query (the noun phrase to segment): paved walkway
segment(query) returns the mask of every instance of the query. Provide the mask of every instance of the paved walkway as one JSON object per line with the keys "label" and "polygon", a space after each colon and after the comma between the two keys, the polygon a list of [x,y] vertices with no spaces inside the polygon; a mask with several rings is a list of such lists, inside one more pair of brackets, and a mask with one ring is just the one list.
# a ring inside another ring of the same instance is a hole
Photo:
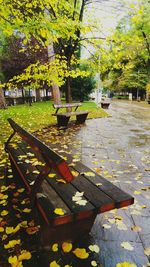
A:
{"label": "paved walkway", "polygon": [[[135,197],[135,204],[131,207],[113,212],[106,213],[98,216],[95,225],[92,230],[92,234],[102,250],[99,255],[99,259],[103,266],[108,267],[115,267],[116,263],[125,261],[135,263],[138,267],[147,266],[148,258],[145,254],[150,255],[150,105],[139,103],[133,103],[121,101],[113,101],[108,111],[111,117],[102,119],[96,119],[87,122],[87,126],[80,130],[77,138],[81,139],[81,147],[82,161],[89,166],[95,169],[105,177]],[[131,245],[128,249],[121,247],[121,242],[127,242]]]}
{"label": "paved walkway", "polygon": [[[99,263],[98,267],[116,267],[118,263],[125,262],[134,263],[138,267],[145,267],[149,266],[150,254],[150,105],[143,103],[119,101],[112,101],[108,111],[111,117],[92,120],[88,120],[85,126],[75,127],[75,129],[69,128],[64,132],[60,130],[59,135],[55,127],[51,132],[47,129],[39,132],[39,138],[44,140],[48,144],[54,146],[59,153],[66,151],[74,156],[75,160],[81,158],[84,163],[95,170],[99,173],[118,186],[135,197],[135,204],[129,207],[104,213],[98,216],[91,232],[91,243],[99,245],[100,251],[97,255],[96,259]],[[90,267],[85,265],[83,260],[82,266]],[[117,267],[124,266],[131,266],[129,265],[120,265]]]}

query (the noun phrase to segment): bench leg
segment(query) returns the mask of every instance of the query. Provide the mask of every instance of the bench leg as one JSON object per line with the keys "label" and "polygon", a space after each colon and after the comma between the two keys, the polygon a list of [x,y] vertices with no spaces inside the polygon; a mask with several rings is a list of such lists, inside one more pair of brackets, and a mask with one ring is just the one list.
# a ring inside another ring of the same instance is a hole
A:
{"label": "bench leg", "polygon": [[57,120],[58,126],[67,126],[69,121],[70,117],[62,116],[57,115]]}
{"label": "bench leg", "polygon": [[76,124],[80,124],[84,123],[87,117],[88,113],[84,114],[82,114],[76,115]]}

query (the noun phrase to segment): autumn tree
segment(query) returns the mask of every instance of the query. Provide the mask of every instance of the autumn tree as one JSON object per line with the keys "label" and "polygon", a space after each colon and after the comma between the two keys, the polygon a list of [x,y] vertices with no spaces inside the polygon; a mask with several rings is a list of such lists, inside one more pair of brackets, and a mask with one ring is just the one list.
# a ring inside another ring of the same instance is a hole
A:
{"label": "autumn tree", "polygon": [[71,102],[71,98],[70,77],[84,76],[86,73],[78,68],[79,60],[76,56],[80,43],[86,38],[82,37],[91,30],[91,26],[83,23],[83,17],[86,6],[89,1],[87,0],[68,0],[70,1],[62,0],[61,2],[44,0],[35,0],[31,2],[30,0],[17,1],[11,0],[4,0],[0,8],[0,19],[3,32],[8,35],[14,35],[14,30],[16,36],[21,36],[24,44],[30,43],[30,38],[35,37],[39,42],[39,47],[45,47],[54,46],[50,51],[54,50],[54,54],[49,53],[49,62],[42,64],[38,61],[26,69],[25,73],[15,79],[16,82],[20,82],[25,80],[25,77],[29,81],[36,80],[36,86],[38,86],[40,79],[47,80],[48,84],[53,86],[57,84],[59,86],[65,83],[66,85],[66,101]]}
{"label": "autumn tree", "polygon": [[123,90],[122,89],[126,88],[136,88],[137,90],[141,88],[145,89],[146,84],[149,80],[149,67],[150,53],[149,46],[150,42],[149,37],[150,30],[148,20],[149,22],[149,13],[150,7],[148,2],[144,2],[144,6],[142,2],[136,6],[132,6],[128,15],[118,26],[115,31],[113,35],[107,38],[107,44],[100,49],[101,57],[101,62],[100,66],[101,70],[101,75],[105,85],[110,88]]}

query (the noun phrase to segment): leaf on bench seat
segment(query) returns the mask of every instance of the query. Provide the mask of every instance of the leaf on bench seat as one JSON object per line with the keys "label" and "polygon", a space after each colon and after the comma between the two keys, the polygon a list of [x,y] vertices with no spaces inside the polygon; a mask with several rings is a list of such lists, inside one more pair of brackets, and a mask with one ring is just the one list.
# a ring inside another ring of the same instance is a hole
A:
{"label": "leaf on bench seat", "polygon": [[79,174],[79,172],[75,171],[71,171],[71,172],[74,177],[77,177]]}
{"label": "leaf on bench seat", "polygon": [[91,172],[85,172],[81,173],[81,175],[89,176],[92,177],[90,176],[94,177],[95,175],[95,173]]}
{"label": "leaf on bench seat", "polygon": [[57,182],[65,184],[68,183],[63,179],[56,179]]}
{"label": "leaf on bench seat", "polygon": [[54,211],[55,214],[60,215],[60,216],[65,214],[64,210],[60,208],[56,208]]}
{"label": "leaf on bench seat", "polygon": [[51,173],[49,174],[48,175],[49,178],[53,178],[57,175],[55,173]]}
{"label": "leaf on bench seat", "polygon": [[76,192],[74,196],[73,195],[72,199],[75,203],[79,205],[84,206],[87,204],[87,200],[83,199],[82,198],[84,194],[84,192]]}

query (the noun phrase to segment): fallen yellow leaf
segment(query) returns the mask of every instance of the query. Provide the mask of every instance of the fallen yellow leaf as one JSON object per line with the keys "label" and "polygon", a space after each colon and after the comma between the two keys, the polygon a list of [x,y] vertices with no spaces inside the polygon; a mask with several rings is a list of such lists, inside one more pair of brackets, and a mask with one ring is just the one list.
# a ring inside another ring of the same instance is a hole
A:
{"label": "fallen yellow leaf", "polygon": [[131,229],[135,232],[140,232],[142,230],[141,227],[137,226],[133,226]]}
{"label": "fallen yellow leaf", "polygon": [[31,211],[31,209],[27,208],[23,209],[23,212],[28,213],[32,212]]}
{"label": "fallen yellow leaf", "polygon": [[63,210],[60,208],[56,208],[54,211],[55,214],[60,215],[64,215],[65,214]]}
{"label": "fallen yellow leaf", "polygon": [[51,173],[47,175],[49,176],[47,177],[52,178],[56,176],[56,174],[55,173]]}
{"label": "fallen yellow leaf", "polygon": [[139,191],[134,191],[135,196],[136,195],[140,195],[142,193]]}
{"label": "fallen yellow leaf", "polygon": [[96,261],[92,260],[94,261],[91,261],[91,266],[95,267],[98,266]]}
{"label": "fallen yellow leaf", "polygon": [[52,250],[53,252],[57,252],[58,250],[58,243],[54,243],[52,246]]}
{"label": "fallen yellow leaf", "polygon": [[21,242],[20,238],[19,240],[12,240],[10,241],[5,245],[4,246],[5,249],[13,248],[15,245],[19,245]]}
{"label": "fallen yellow leaf", "polygon": [[75,177],[76,177],[80,174],[76,171],[71,171],[72,175]]}
{"label": "fallen yellow leaf", "polygon": [[52,261],[54,262],[51,262],[49,267],[60,267],[59,263],[58,265],[56,261]]}
{"label": "fallen yellow leaf", "polygon": [[20,265],[18,260],[17,256],[10,256],[8,259],[8,261],[11,265],[13,267],[18,267],[19,266],[20,267],[24,265]]}
{"label": "fallen yellow leaf", "polygon": [[86,172],[82,173],[83,175],[88,176],[94,177],[95,175],[95,173],[91,172]]}
{"label": "fallen yellow leaf", "polygon": [[8,212],[7,210],[3,210],[1,213],[1,216],[5,216],[9,213]]}
{"label": "fallen yellow leaf", "polygon": [[127,262],[121,262],[117,264],[116,267],[137,267],[137,265],[133,263]]}
{"label": "fallen yellow leaf", "polygon": [[100,249],[97,245],[90,245],[89,248],[92,252],[99,253]]}
{"label": "fallen yellow leaf", "polygon": [[75,256],[81,259],[85,259],[89,257],[89,253],[87,253],[86,249],[82,248],[77,248],[72,252],[76,255]]}
{"label": "fallen yellow leaf", "polygon": [[0,227],[0,233],[3,232],[4,232],[4,227]]}
{"label": "fallen yellow leaf", "polygon": [[64,242],[63,241],[62,248],[63,252],[65,253],[69,253],[72,249],[72,243]]}
{"label": "fallen yellow leaf", "polygon": [[27,260],[31,259],[32,256],[30,252],[26,250],[22,250],[21,253],[18,258],[20,262],[21,261],[23,260]]}
{"label": "fallen yellow leaf", "polygon": [[66,181],[63,179],[57,179],[56,178],[57,182],[61,183],[66,184]]}
{"label": "fallen yellow leaf", "polygon": [[148,248],[145,248],[144,252],[146,256],[150,256],[150,247],[146,247]]}
{"label": "fallen yellow leaf", "polygon": [[134,250],[133,246],[128,242],[123,242],[121,243],[121,247],[123,247],[123,248],[131,251]]}

